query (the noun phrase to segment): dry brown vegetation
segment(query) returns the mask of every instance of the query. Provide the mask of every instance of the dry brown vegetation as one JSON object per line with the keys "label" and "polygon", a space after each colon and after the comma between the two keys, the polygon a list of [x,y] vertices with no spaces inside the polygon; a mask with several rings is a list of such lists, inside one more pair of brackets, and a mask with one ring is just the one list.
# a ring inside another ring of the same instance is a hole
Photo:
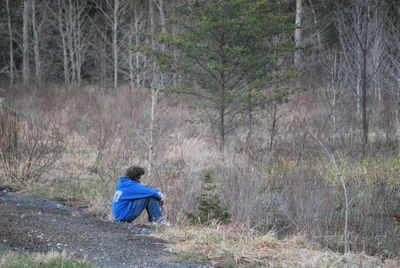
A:
{"label": "dry brown vegetation", "polygon": [[[184,213],[197,207],[194,198],[200,187],[201,174],[209,170],[213,172],[218,193],[232,216],[231,225],[170,230],[179,242],[173,250],[192,260],[219,265],[290,265],[339,266],[345,262],[350,267],[366,262],[369,266],[382,265],[387,258],[390,265],[399,254],[399,223],[391,216],[399,212],[400,194],[400,162],[397,136],[390,140],[381,141],[373,137],[369,157],[359,158],[360,137],[350,131],[332,134],[324,119],[325,105],[312,91],[293,97],[293,102],[283,106],[278,111],[279,120],[274,145],[270,146],[270,128],[271,118],[269,113],[262,117],[250,140],[246,140],[246,131],[237,131],[230,137],[224,155],[217,149],[210,129],[204,123],[190,123],[186,120],[197,116],[180,103],[180,99],[164,96],[157,105],[158,119],[156,123],[154,171],[152,178],[146,177],[143,182],[156,187],[167,194],[166,214],[169,220],[178,226],[185,226],[188,222]],[[90,86],[77,90],[50,87],[37,92],[8,94],[1,112],[16,120],[21,113],[27,118],[41,118],[34,126],[45,133],[39,140],[49,142],[52,129],[56,129],[62,139],[62,149],[57,149],[60,154],[53,165],[46,166],[45,173],[32,177],[26,175],[22,180],[28,185],[19,193],[26,196],[47,199],[87,208],[91,212],[111,220],[110,203],[116,182],[127,166],[135,163],[147,166],[148,148],[146,143],[149,133],[150,90],[144,89],[110,91]],[[346,187],[351,201],[349,209],[349,250],[377,256],[373,258],[348,255],[344,257],[338,253],[343,251],[344,208],[343,191],[336,168],[323,153],[318,143],[306,129],[312,129],[318,137],[334,153],[346,176]],[[1,185],[17,185],[18,181],[7,175],[4,162],[1,162]],[[299,234],[303,241],[314,241],[320,245],[316,251],[290,239]],[[235,231],[238,225],[243,229],[256,231],[244,234]],[[195,258],[190,257],[193,252],[202,252]],[[332,251],[322,251],[327,247]],[[8,137],[2,136],[2,142]],[[282,242],[276,238],[285,238]]]}
{"label": "dry brown vegetation", "polygon": [[[264,252],[289,245],[290,254],[300,251],[299,244],[275,240],[299,235],[332,251],[316,256],[315,266],[340,266],[349,252],[373,255],[372,267],[400,257],[399,221],[400,209],[400,155],[399,24],[398,0],[311,1],[265,1],[268,5],[283,4],[273,16],[285,18],[285,23],[275,29],[260,20],[260,33],[279,32],[281,27],[296,23],[288,35],[282,32],[259,43],[279,44],[293,41],[302,48],[285,56],[274,53],[269,56],[279,59],[268,74],[289,78],[260,84],[260,94],[267,98],[253,107],[241,99],[229,100],[232,109],[224,109],[228,99],[255,86],[251,78],[236,91],[224,92],[221,101],[214,90],[225,89],[224,77],[234,78],[229,83],[235,88],[243,75],[252,78],[259,68],[240,69],[237,74],[221,75],[244,60],[234,56],[244,40],[256,40],[249,28],[237,43],[230,44],[223,38],[208,37],[209,29],[199,36],[206,48],[189,73],[183,51],[160,42],[159,34],[177,37],[186,30],[168,21],[185,18],[174,7],[179,4],[212,3],[216,1],[142,0],[51,1],[47,0],[5,1],[0,2],[0,52],[0,189],[18,188],[20,195],[51,200],[84,208],[111,221],[110,202],[117,179],[129,165],[138,164],[148,168],[145,183],[158,188],[167,195],[166,213],[168,220],[181,227],[189,224],[185,213],[196,209],[196,197],[201,188],[201,180],[204,172],[212,172],[217,193],[232,217],[230,225],[176,231],[175,236],[194,231],[182,245],[193,251],[203,252],[198,261],[220,265],[285,265],[302,266],[307,260],[300,256],[296,263]],[[210,90],[207,103],[197,96],[168,95],[163,90],[173,86]],[[228,48],[230,58],[207,62],[209,41],[214,39],[224,41],[215,47]],[[204,232],[218,232],[217,237],[228,237],[224,246],[232,244],[231,253],[218,254],[220,245],[207,235],[199,245],[190,245]],[[233,17],[221,16],[220,28],[239,14],[237,25],[267,16],[251,16],[244,20],[242,12],[234,12]],[[197,75],[200,65],[221,78],[208,85],[201,85],[209,76]],[[164,52],[173,58],[168,67],[158,66],[157,61]],[[190,28],[209,24],[188,16]],[[304,87],[309,91],[293,94],[285,93],[287,88]],[[217,254],[206,260],[208,242]],[[264,59],[264,50],[248,57]],[[362,266],[364,262],[348,261],[347,266]],[[245,241],[244,254],[238,254],[240,247],[238,242]],[[251,232],[231,232],[238,226]],[[220,1],[237,5],[246,1]],[[249,45],[249,52],[258,46]],[[238,234],[238,241],[230,240]],[[283,95],[274,96],[283,89]]]}
{"label": "dry brown vegetation", "polygon": [[217,267],[397,267],[398,263],[396,260],[387,259],[383,262],[378,258],[366,255],[365,253],[359,254],[349,254],[345,255],[329,250],[321,248],[319,244],[313,243],[302,235],[292,236],[289,238],[279,240],[276,235],[272,232],[261,235],[253,230],[244,229],[237,226],[224,226],[217,224],[206,227],[179,227],[166,229],[161,235],[161,237],[177,241],[169,247],[169,250],[177,254],[175,258],[176,261],[195,261],[201,263],[213,265]]}

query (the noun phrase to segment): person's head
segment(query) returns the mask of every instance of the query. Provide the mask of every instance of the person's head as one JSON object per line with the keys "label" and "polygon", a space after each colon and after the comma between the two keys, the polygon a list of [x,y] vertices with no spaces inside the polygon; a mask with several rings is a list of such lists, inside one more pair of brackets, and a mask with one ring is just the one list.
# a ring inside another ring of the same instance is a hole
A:
{"label": "person's head", "polygon": [[125,173],[125,177],[132,180],[139,182],[140,182],[141,176],[145,174],[145,169],[139,166],[132,166],[128,168]]}

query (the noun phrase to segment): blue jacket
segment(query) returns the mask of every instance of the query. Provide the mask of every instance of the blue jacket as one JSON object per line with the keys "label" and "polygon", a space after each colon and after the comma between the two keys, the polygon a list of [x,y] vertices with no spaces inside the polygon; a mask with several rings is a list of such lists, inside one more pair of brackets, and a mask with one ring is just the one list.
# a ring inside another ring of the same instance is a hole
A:
{"label": "blue jacket", "polygon": [[116,221],[127,221],[130,215],[130,213],[133,204],[132,200],[151,197],[152,197],[160,201],[161,197],[158,189],[153,189],[144,185],[138,183],[125,177],[121,177],[118,181],[113,199],[112,206],[112,212]]}

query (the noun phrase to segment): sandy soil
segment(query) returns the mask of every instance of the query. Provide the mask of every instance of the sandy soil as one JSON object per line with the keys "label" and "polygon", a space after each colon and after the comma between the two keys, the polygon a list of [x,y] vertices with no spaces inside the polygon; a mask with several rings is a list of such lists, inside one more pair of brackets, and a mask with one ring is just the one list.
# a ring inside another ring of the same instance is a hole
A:
{"label": "sandy soil", "polygon": [[102,267],[205,267],[200,265],[168,262],[170,255],[165,249],[168,242],[148,235],[155,230],[141,228],[136,228],[129,224],[123,223],[108,222],[88,214],[81,210],[46,201],[22,199],[14,196],[9,193],[0,193],[0,243],[13,250],[34,252],[65,251],[79,258],[85,257],[91,262]]}

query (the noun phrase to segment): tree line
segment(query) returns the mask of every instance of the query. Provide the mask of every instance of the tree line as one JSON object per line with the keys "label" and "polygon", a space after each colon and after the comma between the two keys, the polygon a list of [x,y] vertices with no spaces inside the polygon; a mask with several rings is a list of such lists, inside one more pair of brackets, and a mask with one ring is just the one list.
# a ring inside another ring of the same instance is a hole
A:
{"label": "tree line", "polygon": [[141,52],[131,53],[129,48],[141,46],[150,42],[146,35],[158,32],[160,27],[164,29],[166,24],[165,19],[170,9],[166,9],[164,1],[145,1],[107,0],[103,1],[79,0],[36,0],[14,1],[6,0],[1,2],[1,33],[4,38],[0,41],[2,50],[1,65],[1,71],[8,79],[11,86],[18,82],[25,86],[34,84],[38,86],[48,82],[59,82],[71,86],[79,87],[83,81],[98,83],[102,86],[111,86],[115,88],[128,82],[132,87],[144,86],[149,80],[149,74],[139,70],[151,63]]}

